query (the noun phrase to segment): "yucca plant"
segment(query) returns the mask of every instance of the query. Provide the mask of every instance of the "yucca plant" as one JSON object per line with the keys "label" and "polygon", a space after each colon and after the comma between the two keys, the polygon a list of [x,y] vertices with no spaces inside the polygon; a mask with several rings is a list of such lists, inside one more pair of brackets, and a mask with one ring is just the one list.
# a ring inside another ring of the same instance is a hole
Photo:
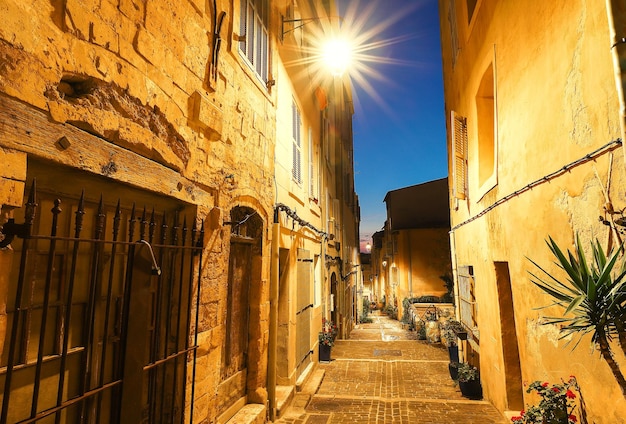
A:
{"label": "yucca plant", "polygon": [[[556,265],[567,274],[566,282],[547,271],[533,260],[529,259],[545,276],[540,276],[531,272],[531,281],[554,299],[554,303],[545,307],[557,305],[565,309],[562,317],[545,317],[545,324],[559,324],[562,336],[579,335],[575,348],[584,334],[591,333],[592,341],[598,345],[602,357],[608,365],[626,398],[626,380],[613,356],[610,342],[617,333],[622,349],[626,351],[626,336],[624,322],[626,307],[626,274],[625,261],[621,258],[623,246],[610,251],[607,256],[597,238],[592,244],[593,261],[589,264],[577,234],[574,254],[567,249],[567,256],[551,237],[546,242],[556,259]],[[620,266],[616,265],[620,260]]]}

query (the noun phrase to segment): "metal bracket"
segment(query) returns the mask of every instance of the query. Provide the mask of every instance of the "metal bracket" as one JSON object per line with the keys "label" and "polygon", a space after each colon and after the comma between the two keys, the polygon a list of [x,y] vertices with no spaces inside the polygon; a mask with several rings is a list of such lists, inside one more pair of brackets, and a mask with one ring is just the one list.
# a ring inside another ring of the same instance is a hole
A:
{"label": "metal bracket", "polygon": [[9,218],[7,222],[1,226],[0,232],[4,237],[0,242],[0,248],[6,248],[13,240],[16,236],[22,238],[27,237],[27,229],[25,224],[16,224],[14,218]]}

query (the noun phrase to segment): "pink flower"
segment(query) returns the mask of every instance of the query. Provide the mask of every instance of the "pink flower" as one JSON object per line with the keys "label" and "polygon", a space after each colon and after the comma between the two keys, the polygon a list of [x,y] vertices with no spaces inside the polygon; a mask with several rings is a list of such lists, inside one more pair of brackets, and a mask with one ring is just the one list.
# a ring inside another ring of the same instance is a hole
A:
{"label": "pink flower", "polygon": [[566,393],[566,397],[570,398],[571,399],[575,399],[576,397],[576,396],[569,388]]}

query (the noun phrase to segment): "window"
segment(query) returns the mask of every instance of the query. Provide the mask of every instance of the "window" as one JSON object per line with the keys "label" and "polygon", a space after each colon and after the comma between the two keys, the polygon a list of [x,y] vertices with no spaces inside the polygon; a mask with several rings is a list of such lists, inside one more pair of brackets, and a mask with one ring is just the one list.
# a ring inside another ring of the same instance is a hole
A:
{"label": "window", "polygon": [[315,170],[315,166],[317,162],[315,159],[315,156],[313,140],[312,128],[309,128],[308,135],[308,150],[309,172],[309,194],[310,198],[314,199],[318,199],[317,180]]}
{"label": "window", "polygon": [[453,196],[458,199],[465,199],[467,196],[467,162],[468,148],[467,125],[466,119],[452,111],[451,115],[452,139],[452,156],[453,162],[452,167],[453,187]]}
{"label": "window", "polygon": [[477,1],[478,0],[467,0],[466,2],[467,6],[468,24],[471,22],[473,16],[476,9]]}
{"label": "window", "polygon": [[292,176],[294,181],[301,185],[302,179],[302,154],[301,131],[301,114],[294,100],[292,104],[292,131],[293,153]]}
{"label": "window", "polygon": [[328,164],[332,163],[331,162],[331,145],[330,140],[331,134],[330,125],[330,121],[327,110],[326,108],[322,113],[322,135],[324,152],[324,156]]}
{"label": "window", "polygon": [[456,0],[449,0],[448,20],[450,25],[451,37],[452,61],[452,65],[454,69],[459,49],[458,46],[458,30],[457,26],[456,5]]}
{"label": "window", "polygon": [[268,79],[268,60],[269,52],[268,31],[269,13],[268,0],[240,0],[241,7],[240,24],[240,35],[242,38],[239,44],[239,48],[242,53],[248,60],[257,74],[265,84]]}
{"label": "window", "polygon": [[[494,84],[493,65],[490,65],[483,75],[476,97],[477,120],[478,140],[478,181],[479,187],[483,187],[488,182],[489,182],[495,171],[495,121]],[[489,189],[494,185],[492,184],[485,189]]]}

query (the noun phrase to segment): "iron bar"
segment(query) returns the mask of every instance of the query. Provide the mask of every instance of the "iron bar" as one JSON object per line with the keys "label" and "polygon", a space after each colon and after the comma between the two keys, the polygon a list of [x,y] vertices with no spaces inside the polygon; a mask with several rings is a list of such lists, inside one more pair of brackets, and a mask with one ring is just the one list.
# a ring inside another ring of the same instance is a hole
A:
{"label": "iron bar", "polygon": [[[65,317],[64,315],[63,326],[64,329],[61,355],[59,379],[57,397],[57,407],[63,403],[63,396],[65,380],[65,374],[69,345],[70,326],[72,314],[73,298],[75,279],[75,275],[78,258],[79,244],[80,242],[79,237],[82,230],[84,211],[80,206],[75,213],[75,222],[74,239],[72,253],[72,267],[70,270],[70,276],[66,296]],[[60,424],[61,415],[57,413],[55,417],[55,423]]]}
{"label": "iron bar", "polygon": [[[198,251],[198,267],[195,311],[194,340],[194,346],[198,346],[198,335],[199,315],[201,288],[201,271],[203,252],[202,245],[203,247],[204,233],[204,220],[202,220],[200,234],[197,241],[197,246],[201,248]],[[194,401],[195,393],[195,384],[192,383],[191,388],[190,401],[190,424],[193,424]],[[191,382],[194,382],[196,377],[197,357],[197,349],[194,349],[193,353],[192,376]],[[196,234],[196,225],[194,221],[194,225],[192,229],[192,234]],[[188,331],[192,331],[190,327]]]}
{"label": "iron bar", "polygon": [[33,393],[31,407],[31,417],[36,415],[39,396],[39,391],[41,380],[41,376],[42,364],[45,346],[45,338],[47,327],[47,321],[52,278],[53,278],[54,261],[56,252],[56,241],[55,237],[57,232],[58,222],[58,217],[62,210],[60,207],[61,200],[56,198],[52,211],[51,236],[46,272],[44,288],[44,295],[42,307],[42,313],[39,331],[39,341],[37,353],[37,362],[35,368],[35,373]]}
{"label": "iron bar", "polygon": [[[168,259],[170,264],[169,271],[165,279],[166,280],[167,288],[166,300],[167,304],[165,309],[166,315],[165,324],[164,357],[168,356],[170,351],[170,332],[172,320],[172,306],[173,300],[175,279],[173,271],[175,267],[175,252],[168,252]],[[161,393],[160,397],[161,401],[161,405],[160,416],[163,417],[165,412],[164,412],[166,396],[169,390],[167,383],[168,381],[168,374],[166,365],[163,369],[163,383],[161,386]],[[177,211],[174,215],[174,220],[171,232],[171,243],[175,246],[177,242],[178,222],[179,216]]]}
{"label": "iron bar", "polygon": [[26,263],[28,248],[37,206],[36,199],[36,181],[33,179],[25,211],[24,234],[19,271],[14,306],[14,314],[10,338],[8,359],[3,396],[2,410],[0,416],[0,422],[4,423],[7,422],[9,404],[11,392],[11,387],[15,358],[17,343],[17,339],[19,328],[19,324],[21,317],[23,288],[25,280]]}
{"label": "iron bar", "polygon": [[[178,286],[178,306],[176,326],[175,349],[177,352],[180,348],[180,335],[182,331],[181,326],[181,318],[183,297],[184,277],[184,273],[180,271]],[[171,416],[174,417],[175,409],[176,390],[178,377],[178,355],[174,360],[174,374],[173,378],[174,390],[173,389],[174,398],[172,405]],[[186,217],[184,217],[181,233],[181,245],[185,245],[187,233],[187,226]],[[183,270],[185,262],[185,251],[183,250],[180,255],[180,265],[177,269]],[[175,241],[174,245],[177,245],[176,240]]]}
{"label": "iron bar", "polygon": [[[107,290],[103,329],[103,344],[98,385],[100,386],[104,386],[104,377],[106,369],[107,353],[108,342],[109,324],[111,309],[111,302],[113,294],[113,280],[115,269],[117,249],[117,245],[116,242],[118,238],[121,219],[121,213],[120,200],[118,200],[113,220],[112,237],[111,258],[109,266],[109,270],[107,284]],[[102,408],[102,393],[99,393],[98,400],[96,423],[100,423],[101,412]],[[114,374],[111,378],[115,378]]]}

